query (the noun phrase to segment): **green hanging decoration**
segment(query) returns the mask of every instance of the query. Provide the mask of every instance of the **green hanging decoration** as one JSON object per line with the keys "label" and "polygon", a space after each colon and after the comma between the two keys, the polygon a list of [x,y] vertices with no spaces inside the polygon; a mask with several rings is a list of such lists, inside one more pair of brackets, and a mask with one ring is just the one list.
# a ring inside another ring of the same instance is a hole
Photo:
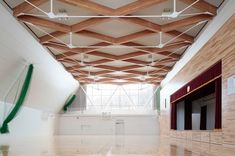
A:
{"label": "green hanging decoration", "polygon": [[74,101],[76,97],[75,93],[74,95],[71,95],[66,102],[63,108],[63,111],[66,112],[67,112],[69,106],[70,107]]}
{"label": "green hanging decoration", "polygon": [[32,78],[33,70],[33,66],[31,63],[28,68],[27,74],[22,87],[20,94],[14,107],[7,117],[4,121],[1,128],[0,129],[0,133],[4,134],[5,133],[9,133],[9,130],[8,125],[16,116],[23,104],[27,94],[30,84],[31,78]]}

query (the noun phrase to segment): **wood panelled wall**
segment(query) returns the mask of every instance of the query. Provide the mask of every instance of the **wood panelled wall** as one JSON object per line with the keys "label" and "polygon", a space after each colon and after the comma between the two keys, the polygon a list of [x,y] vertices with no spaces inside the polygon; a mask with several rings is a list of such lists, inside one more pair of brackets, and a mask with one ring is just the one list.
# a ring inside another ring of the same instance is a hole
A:
{"label": "wood panelled wall", "polygon": [[[169,82],[162,88],[161,93],[161,113],[160,120],[161,134],[162,136],[169,135],[173,137],[178,137],[192,140],[208,142],[215,143],[222,143],[226,144],[235,145],[235,94],[227,96],[227,78],[230,76],[235,74],[235,15],[233,15],[225,24],[210,40],[192,59],[189,63],[187,63],[183,69]],[[170,131],[170,95],[180,88],[188,82],[204,71],[219,60],[222,60],[222,131],[205,132],[185,131],[177,132],[179,131]]]}

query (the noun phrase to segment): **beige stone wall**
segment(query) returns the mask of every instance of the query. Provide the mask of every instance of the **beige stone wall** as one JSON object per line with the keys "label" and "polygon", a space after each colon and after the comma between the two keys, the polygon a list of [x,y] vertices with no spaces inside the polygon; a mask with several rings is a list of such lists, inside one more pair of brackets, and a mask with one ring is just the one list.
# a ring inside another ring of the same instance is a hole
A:
{"label": "beige stone wall", "polygon": [[[197,55],[193,57],[191,61],[169,82],[164,86],[161,92],[161,115],[160,119],[161,135],[166,136],[164,135],[175,137],[193,140],[198,141],[216,143],[222,143],[226,144],[235,145],[235,94],[228,96],[227,93],[227,78],[230,76],[235,74],[235,15],[233,15],[226,23],[203,48],[199,51]],[[190,131],[176,132],[170,130],[170,101],[169,99],[170,95],[180,88],[185,84],[194,78],[219,60],[222,60],[222,125],[223,127],[221,131],[207,132],[194,132]]]}

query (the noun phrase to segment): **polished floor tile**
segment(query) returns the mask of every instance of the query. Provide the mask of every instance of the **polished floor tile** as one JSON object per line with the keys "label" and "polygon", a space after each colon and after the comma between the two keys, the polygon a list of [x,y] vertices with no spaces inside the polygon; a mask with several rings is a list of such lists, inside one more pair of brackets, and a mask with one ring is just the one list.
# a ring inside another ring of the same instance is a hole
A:
{"label": "polished floor tile", "polygon": [[33,139],[22,139],[17,141],[13,139],[3,143],[2,144],[0,140],[0,156],[222,156],[235,156],[235,148],[227,147],[220,145],[188,141],[163,138],[160,138],[156,136],[58,136],[51,139],[44,140],[44,139],[37,140]]}

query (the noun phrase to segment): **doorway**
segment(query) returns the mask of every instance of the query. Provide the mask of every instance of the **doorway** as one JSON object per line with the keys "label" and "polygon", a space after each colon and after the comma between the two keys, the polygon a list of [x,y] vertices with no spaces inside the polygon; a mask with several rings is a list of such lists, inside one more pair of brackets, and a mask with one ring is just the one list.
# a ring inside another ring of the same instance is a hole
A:
{"label": "doorway", "polygon": [[206,130],[207,128],[207,106],[203,106],[202,108],[201,106],[201,111],[200,126],[200,130]]}

